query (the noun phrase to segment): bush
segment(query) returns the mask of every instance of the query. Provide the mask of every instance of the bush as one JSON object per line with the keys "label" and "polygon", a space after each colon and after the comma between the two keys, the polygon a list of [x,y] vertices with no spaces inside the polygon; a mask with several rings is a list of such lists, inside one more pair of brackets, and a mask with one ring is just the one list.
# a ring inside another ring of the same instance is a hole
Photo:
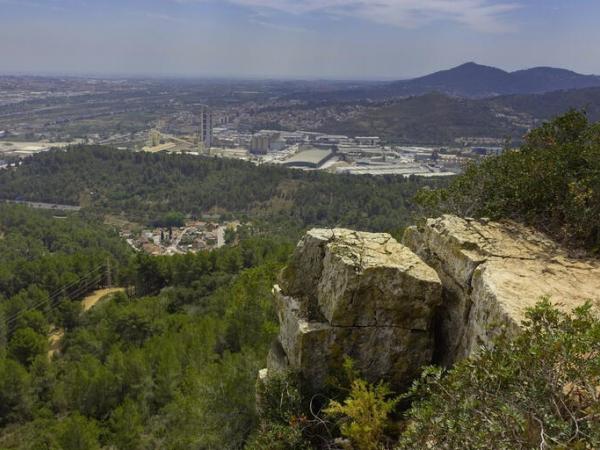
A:
{"label": "bush", "polygon": [[535,226],[560,240],[572,242],[596,251],[600,250],[600,123],[590,124],[583,112],[571,111],[532,131],[526,138],[525,143],[518,151],[508,150],[500,156],[488,158],[468,166],[464,173],[453,181],[447,189],[422,191],[417,196],[417,201],[424,207],[427,214],[437,214],[441,212],[451,212],[462,216],[500,218],[511,218]]}
{"label": "bush", "polygon": [[594,315],[590,305],[578,309],[571,315],[560,312],[544,300],[528,313],[523,332],[514,341],[505,336],[500,337],[494,349],[487,349],[477,358],[462,361],[445,375],[441,369],[428,368],[409,393],[415,402],[406,415],[408,425],[400,440],[399,449],[491,449],[568,449],[587,449],[600,448],[600,322]]}
{"label": "bush", "polygon": [[257,387],[257,407],[260,417],[259,429],[246,445],[246,450],[307,450],[311,448],[304,435],[304,431],[309,424],[303,412],[302,398],[298,388],[298,383],[295,376],[291,373],[275,373],[270,375],[266,382],[258,382]]}
{"label": "bush", "polygon": [[171,211],[159,219],[152,222],[152,225],[158,227],[183,227],[185,224],[185,215],[179,212]]}
{"label": "bush", "polygon": [[22,328],[17,330],[10,340],[8,348],[10,356],[11,356],[25,366],[29,366],[38,355],[43,355],[47,350],[48,344],[46,336],[40,334],[30,328]]}
{"label": "bush", "polygon": [[390,391],[388,386],[382,383],[372,385],[361,379],[355,379],[352,383],[350,394],[343,402],[331,401],[328,407],[324,409],[326,415],[332,417],[341,417],[340,431],[342,435],[349,440],[354,450],[376,450],[382,448],[384,437],[384,432],[389,420],[389,416],[399,399],[390,398]]}

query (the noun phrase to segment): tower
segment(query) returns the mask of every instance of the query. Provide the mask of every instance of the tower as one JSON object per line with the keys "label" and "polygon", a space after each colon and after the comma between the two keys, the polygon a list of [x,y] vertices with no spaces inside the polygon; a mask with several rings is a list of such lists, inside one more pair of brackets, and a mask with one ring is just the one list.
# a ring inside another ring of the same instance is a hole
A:
{"label": "tower", "polygon": [[199,142],[200,151],[207,154],[210,150],[212,143],[212,114],[210,110],[207,106],[201,106],[200,117]]}
{"label": "tower", "polygon": [[153,146],[158,146],[160,143],[161,135],[159,130],[155,129],[150,131],[150,146],[155,147]]}

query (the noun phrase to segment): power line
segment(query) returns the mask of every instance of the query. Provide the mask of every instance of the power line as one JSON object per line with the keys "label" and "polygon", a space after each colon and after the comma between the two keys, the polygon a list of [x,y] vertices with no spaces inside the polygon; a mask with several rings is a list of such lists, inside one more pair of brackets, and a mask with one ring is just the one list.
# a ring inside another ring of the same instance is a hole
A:
{"label": "power line", "polygon": [[[30,311],[34,310],[43,305],[47,303],[51,305],[55,304],[56,300],[60,299],[60,295],[62,294],[64,289],[69,289],[82,283],[86,283],[82,286],[78,286],[73,294],[78,295],[82,289],[82,287],[89,288],[89,282],[84,282],[85,278],[89,277],[93,272],[90,272],[85,276],[60,288],[52,295],[46,298],[34,305],[28,307],[19,311],[7,319],[6,322],[7,325],[11,325],[13,323],[26,313]],[[99,282],[101,280],[101,276],[100,278],[95,282]]]}
{"label": "power line", "polygon": [[[46,303],[53,305],[54,303],[64,291],[81,284],[83,281],[85,283],[84,287],[89,288],[89,281],[86,282],[84,280],[100,270],[104,268],[104,264],[101,264],[96,267],[82,276],[66,285],[59,287],[48,297],[34,305],[28,307],[17,312],[5,320],[7,326],[9,326],[17,320],[24,314],[28,312],[36,309]],[[81,286],[78,286],[75,291],[75,295],[79,295],[79,291],[81,290]],[[102,274],[100,274],[100,278],[96,282],[100,282]]]}

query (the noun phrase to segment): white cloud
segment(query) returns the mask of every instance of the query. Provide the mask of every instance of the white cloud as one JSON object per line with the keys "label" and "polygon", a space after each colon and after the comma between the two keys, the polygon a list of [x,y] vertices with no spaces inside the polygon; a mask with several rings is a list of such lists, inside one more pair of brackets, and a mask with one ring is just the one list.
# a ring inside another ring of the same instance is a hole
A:
{"label": "white cloud", "polygon": [[[479,31],[487,31],[494,32],[511,30],[511,26],[503,20],[503,15],[520,7],[518,3],[507,0],[367,0],[222,0],[229,3],[250,8],[256,10],[274,10],[297,15],[313,13],[323,13],[340,17],[347,16],[356,17],[378,23],[407,28],[414,28],[438,21],[450,21],[462,24]],[[210,0],[172,0],[181,3],[205,2]]]}
{"label": "white cloud", "polygon": [[184,19],[179,17],[172,16],[167,14],[154,13],[150,12],[146,12],[145,15],[146,18],[162,22],[178,23],[182,24],[188,22]]}
{"label": "white cloud", "polygon": [[0,0],[0,5],[6,5],[23,7],[34,8],[42,8],[54,10],[59,11],[64,11],[67,9],[56,2],[43,1],[21,0]]}

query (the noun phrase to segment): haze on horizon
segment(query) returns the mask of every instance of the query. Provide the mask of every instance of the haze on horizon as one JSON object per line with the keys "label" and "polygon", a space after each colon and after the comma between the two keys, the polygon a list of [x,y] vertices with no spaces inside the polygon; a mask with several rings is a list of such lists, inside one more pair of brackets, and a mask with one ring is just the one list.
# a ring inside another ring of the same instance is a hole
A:
{"label": "haze on horizon", "polygon": [[0,73],[149,75],[154,76],[367,79],[397,79],[417,76],[470,61],[512,70],[536,66],[562,67],[584,73],[600,73],[600,2],[591,0],[362,0],[154,0],[0,0]]}

